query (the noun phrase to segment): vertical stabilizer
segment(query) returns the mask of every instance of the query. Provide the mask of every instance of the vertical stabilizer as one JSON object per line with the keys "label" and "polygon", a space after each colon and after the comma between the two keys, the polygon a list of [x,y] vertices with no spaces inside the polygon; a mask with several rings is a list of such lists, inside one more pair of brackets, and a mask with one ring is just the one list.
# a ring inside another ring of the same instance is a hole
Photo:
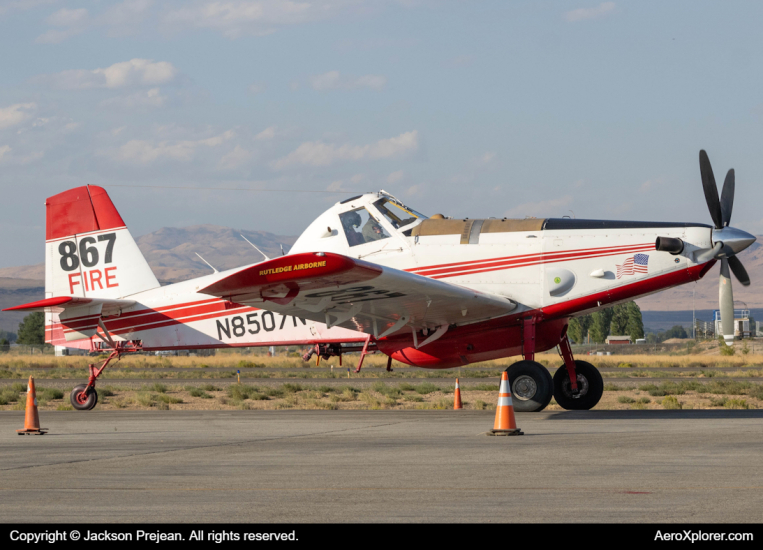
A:
{"label": "vertical stabilizer", "polygon": [[121,217],[103,188],[94,186],[82,186],[64,192],[46,199],[46,297],[61,296],[73,296],[95,298],[121,298],[160,286]]}

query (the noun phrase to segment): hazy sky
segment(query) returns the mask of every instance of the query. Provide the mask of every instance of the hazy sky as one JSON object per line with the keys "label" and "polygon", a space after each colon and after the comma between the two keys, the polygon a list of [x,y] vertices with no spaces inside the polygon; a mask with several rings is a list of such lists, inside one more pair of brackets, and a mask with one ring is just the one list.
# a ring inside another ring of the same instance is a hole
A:
{"label": "hazy sky", "polygon": [[[325,207],[350,195],[230,191],[219,188],[371,191],[384,188],[422,212],[465,217],[571,216],[595,218],[710,222],[700,183],[697,151],[707,149],[720,185],[728,168],[736,168],[737,194],[732,225],[763,234],[763,54],[763,2],[538,1],[450,2],[399,0],[243,1],[128,1],[0,0],[0,167],[2,251],[0,268],[43,261],[44,198],[86,183],[105,186],[135,236],[163,227],[210,223],[297,236]],[[212,187],[213,191],[112,187],[108,185]]]}

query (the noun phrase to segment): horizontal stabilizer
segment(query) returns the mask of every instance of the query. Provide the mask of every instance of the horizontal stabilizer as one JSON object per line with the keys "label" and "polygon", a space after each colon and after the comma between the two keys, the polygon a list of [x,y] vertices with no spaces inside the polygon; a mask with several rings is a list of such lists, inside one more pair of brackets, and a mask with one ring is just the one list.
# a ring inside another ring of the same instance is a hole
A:
{"label": "horizontal stabilizer", "polygon": [[101,305],[103,309],[104,315],[114,315],[119,314],[119,310],[126,308],[135,304],[135,301],[131,300],[92,298],[87,298],[68,296],[59,296],[45,299],[4,309],[1,311],[58,311],[90,305]]}
{"label": "horizontal stabilizer", "polygon": [[67,296],[58,296],[5,309],[2,311],[42,311],[57,314],[66,342],[88,338],[95,335],[102,318],[121,314],[122,310],[135,304],[134,300],[124,300],[97,298],[87,298]]}

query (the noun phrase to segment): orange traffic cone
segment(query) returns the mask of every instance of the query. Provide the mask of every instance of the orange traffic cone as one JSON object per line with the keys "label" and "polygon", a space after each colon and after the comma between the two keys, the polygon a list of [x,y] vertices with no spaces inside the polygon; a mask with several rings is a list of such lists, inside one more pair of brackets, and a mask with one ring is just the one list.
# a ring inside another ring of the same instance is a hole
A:
{"label": "orange traffic cone", "polygon": [[28,385],[25,414],[25,425],[23,430],[17,430],[18,435],[42,435],[47,431],[40,428],[34,379],[30,375]]}
{"label": "orange traffic cone", "polygon": [[499,391],[499,395],[494,426],[494,429],[487,433],[490,435],[523,435],[523,432],[517,428],[509,385],[507,372],[503,372]]}
{"label": "orange traffic cone", "polygon": [[461,397],[459,382],[458,377],[456,380],[455,387],[454,406],[454,410],[458,410],[463,408],[462,404]]}

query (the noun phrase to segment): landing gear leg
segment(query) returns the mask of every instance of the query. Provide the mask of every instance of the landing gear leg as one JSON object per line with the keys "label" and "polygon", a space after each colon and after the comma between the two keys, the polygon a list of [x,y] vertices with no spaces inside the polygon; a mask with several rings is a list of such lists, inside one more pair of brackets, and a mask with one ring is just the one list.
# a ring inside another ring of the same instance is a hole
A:
{"label": "landing gear leg", "polygon": [[70,395],[70,400],[73,407],[78,410],[90,410],[96,406],[98,399],[97,393],[95,389],[96,381],[111,360],[115,358],[119,360],[123,354],[137,352],[143,350],[139,340],[135,343],[116,343],[110,354],[104,361],[100,368],[96,368],[94,364],[89,364],[89,379],[87,384],[75,386]]}
{"label": "landing gear leg", "polygon": [[537,412],[543,410],[549,403],[553,395],[553,380],[548,370],[541,364],[534,361],[535,347],[535,318],[528,317],[523,320],[523,353],[525,360],[515,363],[505,370],[507,371],[514,409],[519,412]]}
{"label": "landing gear leg", "polygon": [[554,398],[561,407],[568,410],[589,410],[597,404],[603,395],[603,380],[600,373],[592,364],[579,360],[574,360],[568,338],[565,332],[559,346],[564,363],[556,372],[553,379],[554,387]]}

